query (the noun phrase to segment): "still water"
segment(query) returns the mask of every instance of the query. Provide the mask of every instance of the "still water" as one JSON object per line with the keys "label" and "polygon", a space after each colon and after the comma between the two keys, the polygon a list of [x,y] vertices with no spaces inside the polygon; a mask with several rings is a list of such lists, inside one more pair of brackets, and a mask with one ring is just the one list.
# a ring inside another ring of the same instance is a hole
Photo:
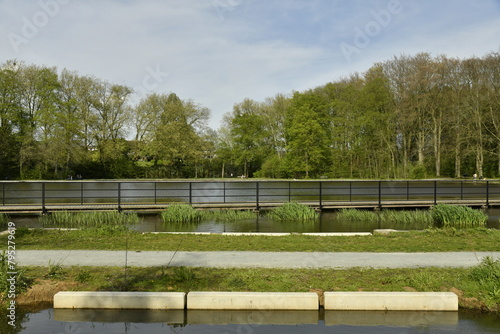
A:
{"label": "still water", "polygon": [[[305,224],[301,222],[295,222],[291,221],[283,222],[272,220],[262,215],[258,216],[254,219],[227,222],[206,220],[195,224],[171,224],[167,225],[163,223],[161,216],[157,214],[141,215],[141,221],[138,225],[131,227],[135,230],[141,232],[210,232],[214,233],[233,232],[247,232],[278,233],[282,232],[289,233],[347,232],[371,232],[376,229],[419,230],[425,229],[427,226],[421,223],[403,224],[395,222],[381,222],[351,221],[338,219],[336,212],[330,211],[324,211],[316,222]],[[38,216],[12,216],[11,219],[16,223],[16,227],[23,227],[38,228],[42,227],[38,220]],[[500,229],[500,223],[499,219],[500,213],[500,208],[491,208],[485,211],[489,216],[487,227],[490,228]]]}
{"label": "still water", "polygon": [[349,312],[329,311],[325,312],[307,311],[282,312],[276,311],[263,312],[259,311],[248,312],[242,311],[219,312],[203,311],[124,311],[102,310],[62,310],[46,309],[39,312],[28,314],[19,334],[79,334],[146,333],[151,334],[162,333],[185,333],[190,334],[213,333],[257,334],[272,333],[282,334],[305,333],[311,334],[334,333],[387,333],[392,334],[431,333],[500,333],[500,320],[497,316],[464,312]]}

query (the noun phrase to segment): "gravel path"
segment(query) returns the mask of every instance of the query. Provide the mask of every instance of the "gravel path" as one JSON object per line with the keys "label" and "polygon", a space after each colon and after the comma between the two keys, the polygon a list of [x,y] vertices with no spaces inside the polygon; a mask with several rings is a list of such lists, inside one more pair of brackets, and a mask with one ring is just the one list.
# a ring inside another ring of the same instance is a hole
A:
{"label": "gravel path", "polygon": [[198,267],[241,268],[340,268],[362,267],[385,268],[450,267],[469,267],[477,265],[486,256],[500,258],[500,252],[450,252],[428,253],[392,253],[342,252],[338,253],[326,252],[223,252],[147,251],[98,251],[76,250],[20,250],[16,252],[16,263],[21,266],[47,266],[51,264],[58,264],[64,266],[126,266],[137,266],[141,267],[154,266],[179,266]]}

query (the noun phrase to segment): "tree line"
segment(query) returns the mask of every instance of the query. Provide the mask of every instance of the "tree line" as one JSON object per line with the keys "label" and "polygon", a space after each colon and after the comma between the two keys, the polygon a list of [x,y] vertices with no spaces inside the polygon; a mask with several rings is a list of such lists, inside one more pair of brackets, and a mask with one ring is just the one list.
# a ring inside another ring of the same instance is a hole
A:
{"label": "tree line", "polygon": [[70,177],[99,178],[156,178],[227,177],[306,178],[406,178],[479,176],[500,177],[500,53],[492,52],[483,56],[460,59],[423,53],[397,56],[384,62],[375,64],[365,73],[357,73],[306,91],[275,95],[262,101],[246,99],[234,105],[233,110],[225,115],[220,129],[216,131],[207,127],[211,111],[191,100],[183,100],[174,93],[152,93],[133,104],[131,100],[133,89],[69,71],[11,61],[0,65],[0,174],[2,178],[21,179],[58,179]]}

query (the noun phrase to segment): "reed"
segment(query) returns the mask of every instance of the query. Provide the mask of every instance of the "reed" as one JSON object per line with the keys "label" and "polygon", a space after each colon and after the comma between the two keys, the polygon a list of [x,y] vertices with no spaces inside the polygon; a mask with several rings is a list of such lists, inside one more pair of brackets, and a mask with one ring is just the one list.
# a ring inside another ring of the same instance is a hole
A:
{"label": "reed", "polygon": [[139,221],[138,215],[134,213],[122,213],[114,211],[104,212],[77,212],[57,211],[40,217],[39,219],[43,227],[84,228],[99,228],[104,227],[125,226],[137,224]]}
{"label": "reed", "polygon": [[172,204],[165,209],[161,214],[162,218],[165,223],[192,223],[199,222],[202,218],[202,213],[191,206],[187,204]]}
{"label": "reed", "polygon": [[318,215],[313,208],[306,205],[295,202],[290,202],[284,204],[281,206],[274,208],[269,211],[268,216],[274,219],[284,221],[288,220],[305,221],[313,221],[317,219]]}
{"label": "reed", "polygon": [[433,223],[433,219],[432,214],[429,210],[404,210],[400,211],[396,210],[384,210],[379,214],[382,222],[389,222],[403,224],[423,223],[430,227]]}
{"label": "reed", "polygon": [[370,222],[393,223],[404,225],[415,224],[415,223],[422,224],[429,226],[433,225],[433,218],[431,212],[422,210],[384,210],[380,212],[376,212],[367,210],[351,209],[342,209],[337,214],[337,219],[357,222]]}
{"label": "reed", "polygon": [[354,221],[378,221],[379,217],[378,217],[377,213],[373,212],[373,211],[354,209],[341,209],[337,214],[337,219],[343,220]]}
{"label": "reed", "polygon": [[456,205],[438,204],[431,209],[434,222],[439,225],[446,228],[468,228],[485,227],[488,217],[486,214],[479,210],[475,210],[469,207]]}

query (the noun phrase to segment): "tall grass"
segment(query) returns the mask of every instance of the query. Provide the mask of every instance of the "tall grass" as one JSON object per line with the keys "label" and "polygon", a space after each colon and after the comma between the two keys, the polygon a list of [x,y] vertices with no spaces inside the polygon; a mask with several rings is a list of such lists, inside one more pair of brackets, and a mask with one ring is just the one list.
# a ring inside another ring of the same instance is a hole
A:
{"label": "tall grass", "polygon": [[467,278],[471,281],[471,284],[476,286],[476,289],[470,289],[473,290],[477,290],[477,293],[492,304],[500,305],[500,259],[495,259],[491,257],[485,257],[479,265],[473,268]]}
{"label": "tall grass", "polygon": [[433,224],[433,220],[431,212],[424,210],[405,210],[401,211],[395,210],[383,210],[380,214],[380,218],[382,222],[390,222],[395,223],[406,224],[421,223],[427,226],[431,226]]}
{"label": "tall grass", "polygon": [[486,214],[479,210],[475,210],[469,207],[463,206],[442,204],[438,204],[431,209],[432,215],[434,222],[446,228],[450,227],[457,228],[462,228],[485,227],[488,217]]}
{"label": "tall grass", "polygon": [[161,215],[165,223],[191,223],[198,222],[202,219],[202,215],[201,211],[195,209],[191,206],[187,204],[172,204],[163,211]]}
{"label": "tall grass", "polygon": [[337,214],[337,218],[342,220],[355,221],[378,221],[378,216],[375,212],[371,211],[355,209],[341,209]]}
{"label": "tall grass", "polygon": [[125,227],[131,225],[137,224],[139,221],[138,215],[134,213],[122,213],[114,211],[104,212],[77,212],[57,211],[50,214],[41,216],[39,219],[43,227],[53,227],[76,228],[95,228],[119,226]]}
{"label": "tall grass", "polygon": [[6,227],[7,227],[9,219],[8,215],[4,213],[0,213],[0,229],[2,229]]}
{"label": "tall grass", "polygon": [[256,218],[256,214],[248,210],[217,210],[203,211],[194,209],[191,205],[185,204],[172,204],[163,211],[161,215],[164,223],[199,223],[202,219],[220,221],[231,221],[248,219],[252,219]]}
{"label": "tall grass", "polygon": [[295,202],[290,202],[284,204],[281,206],[274,208],[269,211],[268,216],[274,219],[283,221],[288,220],[309,221],[313,221],[317,219],[318,215],[313,208],[306,205]]}

